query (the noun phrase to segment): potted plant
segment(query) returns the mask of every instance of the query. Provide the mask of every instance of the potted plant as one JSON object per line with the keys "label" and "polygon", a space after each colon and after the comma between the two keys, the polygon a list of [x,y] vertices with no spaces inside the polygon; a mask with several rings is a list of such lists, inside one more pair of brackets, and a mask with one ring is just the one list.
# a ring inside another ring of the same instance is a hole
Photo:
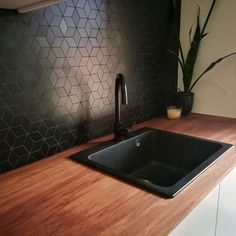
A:
{"label": "potted plant", "polygon": [[[192,35],[192,26],[189,31],[190,46],[186,58],[184,55],[182,45],[180,41],[179,34],[176,26],[177,37],[179,48],[179,56],[173,51],[169,50],[177,59],[181,69],[182,73],[182,79],[184,88],[182,92],[179,88],[176,97],[176,101],[177,105],[182,107],[182,114],[187,115],[191,112],[193,104],[194,94],[192,91],[194,87],[201,78],[209,71],[213,68],[220,62],[228,57],[233,56],[236,52],[231,53],[224,56],[214,61],[209,65],[206,68],[197,78],[193,78],[193,73],[196,60],[198,55],[198,51],[200,46],[201,41],[209,34],[205,32],[208,22],[210,18],[216,2],[216,0],[213,0],[210,8],[202,27],[201,28],[200,21],[200,7],[198,6],[197,20],[195,30],[195,31]],[[174,19],[176,24],[177,20],[176,13],[176,0],[173,0],[173,3],[175,15]]]}

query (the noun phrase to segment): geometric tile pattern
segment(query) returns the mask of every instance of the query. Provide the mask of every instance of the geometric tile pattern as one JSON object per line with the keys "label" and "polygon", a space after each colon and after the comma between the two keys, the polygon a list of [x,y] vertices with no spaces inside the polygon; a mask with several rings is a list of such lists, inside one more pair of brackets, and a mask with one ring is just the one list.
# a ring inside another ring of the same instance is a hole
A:
{"label": "geometric tile pattern", "polygon": [[[115,76],[119,71],[126,75],[129,96],[129,105],[122,109],[122,118],[126,124],[135,120],[139,122],[162,114],[166,102],[170,97],[176,82],[177,64],[167,60],[163,63],[166,53],[167,43],[171,30],[171,14],[170,1],[164,1],[151,0],[144,2],[140,0],[67,0],[62,3],[48,7],[26,14],[19,14],[12,11],[0,10],[0,173],[46,157],[77,144],[84,142],[97,136],[111,132],[113,128],[114,104],[114,86]],[[171,44],[176,49],[175,39]]]}

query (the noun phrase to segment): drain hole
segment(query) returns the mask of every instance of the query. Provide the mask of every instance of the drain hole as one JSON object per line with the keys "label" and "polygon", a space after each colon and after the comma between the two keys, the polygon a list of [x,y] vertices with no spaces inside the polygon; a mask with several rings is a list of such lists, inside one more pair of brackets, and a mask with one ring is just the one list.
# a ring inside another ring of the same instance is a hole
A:
{"label": "drain hole", "polygon": [[136,146],[139,147],[140,145],[140,140],[138,138],[135,142]]}

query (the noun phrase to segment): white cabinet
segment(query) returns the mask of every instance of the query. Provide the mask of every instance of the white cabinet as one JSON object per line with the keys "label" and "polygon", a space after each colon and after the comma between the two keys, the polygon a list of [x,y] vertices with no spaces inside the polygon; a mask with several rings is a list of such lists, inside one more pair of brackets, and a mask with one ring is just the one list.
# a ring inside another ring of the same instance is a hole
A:
{"label": "white cabinet", "polygon": [[200,202],[184,220],[170,233],[170,236],[209,236],[236,236],[236,169],[234,169],[212,192],[210,192],[208,196]]}
{"label": "white cabinet", "polygon": [[205,236],[214,236],[215,234],[216,225],[217,217],[217,206],[218,200],[219,186],[217,186],[213,191],[208,194],[206,198],[201,201],[192,211],[170,234],[170,236],[200,236],[198,235]]}
{"label": "white cabinet", "polygon": [[236,234],[236,169],[235,169],[221,182],[220,186],[219,199],[218,211],[218,215],[216,231],[216,236],[235,236]]}

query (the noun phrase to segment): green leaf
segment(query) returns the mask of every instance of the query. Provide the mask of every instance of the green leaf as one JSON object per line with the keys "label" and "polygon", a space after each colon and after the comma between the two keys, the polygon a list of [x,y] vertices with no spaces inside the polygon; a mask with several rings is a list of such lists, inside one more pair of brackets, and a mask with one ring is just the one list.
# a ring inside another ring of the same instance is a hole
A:
{"label": "green leaf", "polygon": [[210,9],[208,13],[205,21],[203,27],[201,31],[201,35],[203,35],[205,31],[205,29],[207,25],[209,20],[214,7],[216,2],[216,0],[212,0],[214,1],[212,3]]}
{"label": "green leaf", "polygon": [[191,40],[192,28],[194,26],[191,26],[189,32],[189,39],[191,45]]}
{"label": "green leaf", "polygon": [[181,60],[183,63],[184,65],[185,61],[183,51],[181,41],[180,43],[180,39],[177,25],[178,20],[176,19],[178,19],[177,14],[177,7],[176,0],[174,0],[172,1],[173,5],[173,19],[174,27],[175,31],[178,44],[180,53]]}
{"label": "green leaf", "polygon": [[[184,92],[189,92],[200,78],[209,70],[204,71],[197,79],[194,83],[195,84],[191,85],[192,83],[194,67],[196,62],[200,45],[202,39],[207,36],[208,33],[204,33],[215,5],[216,1],[217,0],[212,0],[212,3],[206,18],[203,25],[202,29],[201,30],[200,21],[200,8],[198,4],[198,6],[197,21],[194,34],[193,33],[193,37],[191,40],[192,32],[192,26],[189,31],[190,47],[188,51],[186,59],[184,57],[182,47],[179,36],[177,25],[178,20],[176,12],[176,0],[173,0],[174,18],[173,16],[174,21],[177,38],[179,47],[180,55],[181,56],[179,56],[175,54],[175,56],[180,64],[183,72],[183,76]],[[219,62],[217,61],[207,68],[208,69],[210,70],[212,65],[212,68]]]}
{"label": "green leaf", "polygon": [[202,37],[201,35],[202,39],[210,33],[208,32],[203,34],[202,33]]}
{"label": "green leaf", "polygon": [[197,57],[200,43],[201,39],[201,33],[199,16],[200,14],[200,9],[198,6],[198,9],[197,22],[193,39],[189,50],[187,56],[184,66],[184,76],[183,74],[184,91],[186,92],[188,91],[191,84],[193,75],[193,71]]}
{"label": "green leaf", "polygon": [[190,93],[191,91],[196,84],[202,77],[205,74],[215,67],[215,66],[223,60],[231,56],[236,54],[236,52],[234,52],[229,54],[228,54],[220,58],[219,58],[210,64],[200,75],[195,81],[192,85],[189,90]]}
{"label": "green leaf", "polygon": [[168,51],[176,57],[181,67],[182,72],[182,74],[184,70],[183,63],[181,60],[181,58],[179,58],[177,54],[173,51],[169,49]]}

